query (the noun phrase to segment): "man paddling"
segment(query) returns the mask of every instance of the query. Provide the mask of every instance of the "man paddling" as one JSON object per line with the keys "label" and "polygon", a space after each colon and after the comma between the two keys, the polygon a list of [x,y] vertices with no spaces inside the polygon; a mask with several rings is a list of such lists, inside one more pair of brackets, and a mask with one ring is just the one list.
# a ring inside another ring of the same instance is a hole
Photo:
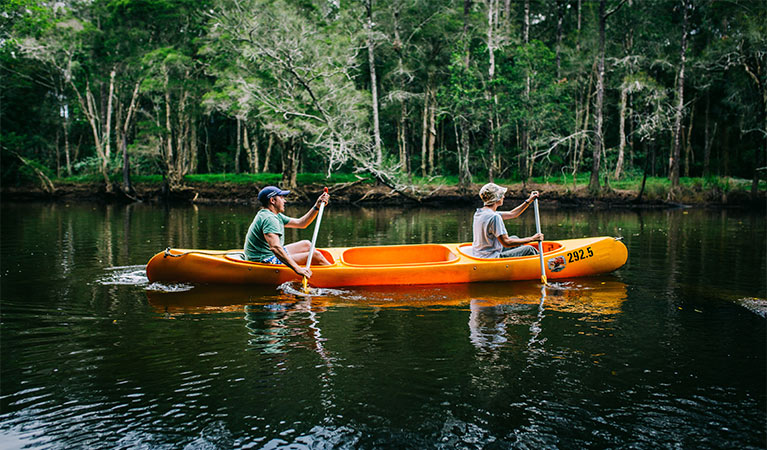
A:
{"label": "man paddling", "polygon": [[473,223],[473,236],[472,251],[474,256],[482,258],[501,258],[534,255],[538,254],[537,249],[530,245],[523,245],[536,241],[540,241],[544,239],[543,233],[537,233],[531,237],[521,238],[514,235],[509,236],[503,221],[516,218],[521,215],[539,194],[535,191],[531,192],[530,197],[520,205],[509,211],[496,211],[504,203],[504,195],[508,189],[489,182],[480,189],[479,195],[485,205],[475,212]]}
{"label": "man paddling", "polygon": [[[255,261],[272,264],[285,264],[300,276],[309,278],[312,274],[311,270],[305,267],[311,248],[310,240],[304,240],[286,245],[284,243],[284,228],[297,228],[304,229],[314,221],[322,203],[329,203],[329,193],[321,194],[315,204],[307,213],[300,218],[292,218],[283,214],[285,210],[285,197],[290,191],[282,190],[275,186],[266,186],[259,192],[258,199],[262,206],[256,215],[247,232],[244,248],[246,258],[251,261]],[[319,252],[315,250],[312,259],[312,264],[329,265],[328,260]]]}

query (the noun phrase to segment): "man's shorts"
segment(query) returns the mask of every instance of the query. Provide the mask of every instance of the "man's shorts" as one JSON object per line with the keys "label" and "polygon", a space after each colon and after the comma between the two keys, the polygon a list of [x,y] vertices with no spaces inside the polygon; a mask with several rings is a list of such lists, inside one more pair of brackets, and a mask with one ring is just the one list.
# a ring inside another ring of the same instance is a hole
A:
{"label": "man's shorts", "polygon": [[[261,260],[262,263],[272,264],[279,265],[284,265],[284,264],[275,254],[272,255]],[[284,246],[283,249],[287,254],[288,252]]]}

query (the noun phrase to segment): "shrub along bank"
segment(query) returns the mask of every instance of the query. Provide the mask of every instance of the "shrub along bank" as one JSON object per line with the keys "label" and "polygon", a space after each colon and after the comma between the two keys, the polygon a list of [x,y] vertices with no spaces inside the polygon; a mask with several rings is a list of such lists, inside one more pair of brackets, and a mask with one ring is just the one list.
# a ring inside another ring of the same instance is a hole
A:
{"label": "shrub along bank", "polygon": [[[619,180],[609,180],[609,189],[596,197],[587,190],[588,174],[574,179],[570,177],[542,177],[532,178],[524,184],[518,180],[496,179],[495,183],[509,187],[507,197],[511,199],[523,199],[530,190],[538,190],[550,204],[581,206],[672,206],[680,204],[707,206],[754,206],[764,208],[767,201],[767,182],[762,180],[754,193],[751,180],[723,177],[695,178],[681,178],[679,194],[675,203],[666,202],[671,185],[666,177],[631,177]],[[41,200],[144,201],[161,201],[203,203],[253,203],[259,188],[268,185],[281,185],[282,174],[273,173],[251,174],[223,174],[188,175],[182,188],[170,191],[161,176],[137,176],[132,179],[135,192],[128,196],[115,189],[115,193],[106,193],[103,180],[95,176],[81,176],[53,180],[53,186],[28,184],[14,187],[3,187],[0,194],[3,201],[36,199]],[[476,204],[478,190],[487,180],[475,178],[472,185],[461,187],[455,177],[412,178],[404,191],[398,192],[371,179],[351,174],[326,175],[317,173],[299,173],[292,200],[299,202],[310,202],[325,186],[329,187],[334,202],[358,204],[409,204],[442,205],[449,203]],[[113,183],[119,186],[119,177],[114,177]]]}

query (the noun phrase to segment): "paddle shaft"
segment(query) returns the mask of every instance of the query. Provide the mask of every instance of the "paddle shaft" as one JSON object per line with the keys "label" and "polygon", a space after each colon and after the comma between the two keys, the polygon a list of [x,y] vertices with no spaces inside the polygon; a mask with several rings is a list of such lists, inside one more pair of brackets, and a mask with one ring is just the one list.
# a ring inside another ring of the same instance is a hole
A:
{"label": "paddle shaft", "polygon": [[305,268],[308,269],[310,266],[312,261],[315,248],[316,241],[318,234],[323,213],[325,204],[323,203],[319,206],[319,211],[316,224],[314,230],[310,248],[309,255],[307,259],[306,266]]}
{"label": "paddle shaft", "polygon": [[[318,234],[325,205],[323,201],[319,208],[319,212],[316,220],[316,224],[314,230],[309,253],[307,257],[306,267],[304,268],[308,269],[311,265],[315,248],[316,241]],[[307,278],[304,276],[303,281],[305,291],[307,287]],[[327,186],[324,190],[325,193],[329,192]]]}
{"label": "paddle shaft", "polygon": [[[540,269],[541,267],[541,280],[545,285],[547,282],[544,262],[543,251],[543,239],[539,243]],[[541,233],[540,217],[539,216],[538,200],[536,197],[534,200],[534,207],[536,227],[536,232]]]}

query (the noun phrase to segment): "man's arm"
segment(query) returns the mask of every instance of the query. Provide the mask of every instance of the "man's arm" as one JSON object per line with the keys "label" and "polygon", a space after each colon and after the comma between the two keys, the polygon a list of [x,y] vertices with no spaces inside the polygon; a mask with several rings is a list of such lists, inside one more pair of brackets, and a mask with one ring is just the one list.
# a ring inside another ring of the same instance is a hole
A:
{"label": "man's arm", "polygon": [[311,277],[312,273],[310,269],[304,268],[297,264],[285,249],[280,244],[279,234],[273,233],[266,233],[264,236],[271,250],[277,258],[301,276]]}
{"label": "man's arm", "polygon": [[543,233],[537,233],[534,235],[529,237],[523,238],[512,238],[505,234],[497,237],[504,247],[513,247],[521,245],[530,243],[531,242],[540,241],[544,239]]}
{"label": "man's arm", "polygon": [[286,228],[296,228],[303,229],[307,227],[311,224],[317,215],[319,211],[321,203],[327,203],[329,200],[329,193],[323,193],[318,199],[315,204],[305,215],[300,218],[291,218],[285,225]]}
{"label": "man's arm", "polygon": [[521,204],[515,208],[509,211],[498,211],[504,221],[505,220],[513,219],[521,215],[539,194],[537,191],[532,191],[528,199]]}

